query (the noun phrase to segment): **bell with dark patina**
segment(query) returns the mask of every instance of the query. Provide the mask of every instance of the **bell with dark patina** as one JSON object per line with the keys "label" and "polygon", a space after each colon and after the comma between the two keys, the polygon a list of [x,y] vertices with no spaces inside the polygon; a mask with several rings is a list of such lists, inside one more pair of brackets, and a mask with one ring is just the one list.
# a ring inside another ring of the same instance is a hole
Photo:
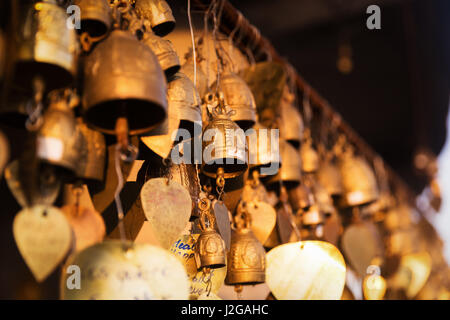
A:
{"label": "bell with dark patina", "polygon": [[256,238],[251,229],[251,223],[250,216],[241,205],[238,209],[238,215],[235,217],[236,227],[232,234],[231,241],[231,247],[228,254],[227,273],[225,281],[225,284],[230,285],[252,285],[265,282],[265,267],[266,263],[265,258],[265,251],[262,245]]}
{"label": "bell with dark patina", "polygon": [[96,38],[104,36],[109,30],[111,26],[112,22],[112,17],[111,10],[109,4],[107,0],[75,0],[73,5],[77,5],[80,9],[81,17],[81,29],[77,30],[81,33],[85,32],[91,37]]}
{"label": "bell with dark patina", "polygon": [[41,77],[45,85],[45,91],[49,92],[51,90],[68,86],[73,80],[77,67],[76,55],[78,47],[76,38],[76,34],[74,30],[66,26],[67,16],[65,10],[58,6],[54,0],[49,0],[32,3],[25,3],[21,5],[17,11],[19,25],[14,28],[14,38],[16,50],[15,62],[13,76],[13,82],[21,88],[25,90],[31,90],[33,80],[36,76]]}
{"label": "bell with dark patina", "polygon": [[95,129],[107,134],[114,134],[117,118],[125,117],[128,122],[129,134],[136,135],[145,133],[162,123],[166,116],[167,104],[165,78],[157,59],[151,50],[144,44],[140,42],[129,32],[120,30],[114,30],[107,39],[98,45],[87,58],[85,65],[85,73],[83,99],[84,117],[88,124]]}
{"label": "bell with dark patina", "polygon": [[162,37],[170,33],[175,27],[175,19],[173,15],[170,7],[165,0],[136,0],[135,4],[136,12],[141,18],[146,19],[150,22],[153,32],[158,36]]}
{"label": "bell with dark patina", "polygon": [[175,74],[180,70],[180,63],[179,58],[170,40],[164,39],[156,35],[150,31],[144,33],[143,42],[146,45],[151,49],[156,56],[159,62],[161,67],[164,71],[167,78],[169,78]]}
{"label": "bell with dark patina", "polygon": [[200,214],[200,225],[202,231],[197,241],[195,248],[195,256],[198,268],[220,268],[226,266],[226,255],[225,242],[215,229],[215,218],[210,212],[210,200],[206,198],[200,200],[199,204]]}

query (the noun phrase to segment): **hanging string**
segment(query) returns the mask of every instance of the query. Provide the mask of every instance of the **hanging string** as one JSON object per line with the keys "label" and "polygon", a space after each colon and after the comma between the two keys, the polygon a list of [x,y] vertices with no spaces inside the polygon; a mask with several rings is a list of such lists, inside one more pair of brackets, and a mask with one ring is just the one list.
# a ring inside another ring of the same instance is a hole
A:
{"label": "hanging string", "polygon": [[194,67],[194,86],[197,86],[197,65],[196,48],[194,35],[192,22],[191,15],[191,0],[188,0],[188,6],[187,10],[189,26],[191,38],[192,45],[193,57],[194,63],[193,61]]}
{"label": "hanging string", "polygon": [[124,244],[126,240],[124,224],[123,220],[124,216],[122,204],[120,197],[120,194],[123,188],[124,184],[124,180],[122,171],[120,166],[121,154],[121,145],[117,143],[115,153],[115,168],[118,180],[118,183],[115,192],[114,196],[115,202],[117,209],[118,219],[118,223],[120,238],[123,244]]}

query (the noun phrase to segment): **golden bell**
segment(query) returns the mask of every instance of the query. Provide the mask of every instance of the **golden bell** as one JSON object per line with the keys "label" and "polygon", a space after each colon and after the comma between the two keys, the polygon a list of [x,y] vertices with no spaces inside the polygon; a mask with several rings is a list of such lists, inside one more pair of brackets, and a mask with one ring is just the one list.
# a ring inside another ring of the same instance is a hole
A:
{"label": "golden bell", "polygon": [[169,78],[175,74],[180,70],[180,63],[179,58],[170,40],[164,39],[156,35],[151,32],[145,32],[142,42],[149,47],[153,52],[156,56],[159,62],[161,67],[164,71],[167,78]]}
{"label": "golden bell", "polygon": [[175,19],[173,16],[172,11],[170,7],[166,1],[162,0],[136,0],[135,5],[136,11],[141,18],[146,19],[150,22],[153,32],[157,35],[162,37],[170,33],[175,27]]}
{"label": "golden bell", "polygon": [[237,124],[231,120],[223,105],[213,108],[213,118],[204,129],[202,142],[203,146],[203,151],[202,172],[208,177],[218,178],[218,170],[223,169],[223,177],[226,179],[238,176],[246,171],[248,167],[246,158],[247,148],[244,134]]}
{"label": "golden bell", "polygon": [[306,136],[304,143],[301,145],[300,150],[300,154],[302,166],[302,172],[305,173],[315,173],[319,168],[319,157],[317,151],[313,148],[312,144],[312,140],[310,136],[310,132],[308,128],[305,134]]}
{"label": "golden bell", "polygon": [[66,24],[68,17],[65,10],[59,7],[54,0],[47,0],[28,5],[25,7],[21,6],[17,13],[19,16],[18,20],[20,24],[15,30],[14,36],[16,44],[15,68],[13,78],[14,82],[25,89],[30,89],[32,80],[36,76],[41,77],[45,84],[45,90],[50,91],[57,88],[65,87],[71,83],[75,74],[77,65],[76,61],[77,41],[75,31],[67,27]]}
{"label": "golden bell", "polygon": [[319,170],[317,172],[317,178],[318,182],[322,185],[330,196],[335,197],[340,196],[343,192],[343,188],[341,180],[341,176],[339,171],[336,165],[329,161],[326,161],[319,166]]}
{"label": "golden bell", "polygon": [[[201,68],[200,64],[198,62],[196,65],[196,77],[195,81],[196,81],[195,85],[201,98],[205,97],[208,91],[208,84],[206,75]],[[181,67],[180,71],[186,75],[193,83],[194,81],[194,61],[192,55],[191,55],[186,58],[186,60],[185,64]]]}
{"label": "golden bell", "polygon": [[93,128],[107,134],[115,134],[115,128],[117,117],[127,116],[130,135],[135,135],[147,132],[165,120],[167,107],[165,78],[156,57],[148,47],[141,43],[129,32],[118,30],[114,30],[107,39],[99,44],[88,57],[85,66],[84,90],[83,95],[84,118]]}
{"label": "golden bell", "polygon": [[318,206],[320,210],[324,215],[328,217],[332,215],[334,213],[335,209],[332,198],[331,197],[325,188],[318,182],[317,181],[314,185],[314,195]]}
{"label": "golden bell", "polygon": [[168,84],[168,93],[167,93],[169,108],[176,108],[180,120],[184,120],[195,123],[201,127],[202,120],[201,115],[201,101],[198,93],[193,83],[185,74],[178,71],[170,80]]}
{"label": "golden bell", "polygon": [[289,203],[290,203],[292,208],[294,212],[296,212],[300,210],[302,211],[306,210],[315,203],[315,200],[312,192],[309,187],[303,184],[300,184],[295,188],[288,190]]}
{"label": "golden bell", "polygon": [[411,216],[411,209],[406,205],[401,205],[397,207],[390,210],[385,214],[383,222],[384,226],[387,231],[404,230],[409,229],[413,223]]}
{"label": "golden bell", "polygon": [[43,117],[43,124],[40,128],[37,135],[37,157],[41,160],[49,163],[69,170],[73,172],[77,172],[80,162],[80,156],[83,152],[83,141],[81,133],[77,129],[77,123],[73,112],[70,108],[65,100],[52,96],[50,104]]}
{"label": "golden bell", "polygon": [[318,205],[313,205],[306,211],[301,214],[300,218],[301,228],[300,233],[301,231],[302,240],[321,240],[324,235],[324,230],[323,225],[325,221],[324,216]]}
{"label": "golden bell", "polygon": [[[256,104],[252,93],[250,89],[243,79],[236,74],[228,71],[227,71],[220,75],[220,90],[223,95],[226,108],[234,110],[234,114],[230,117],[234,121],[244,130],[252,128],[256,121]],[[212,86],[214,92],[216,86],[216,82]]]}
{"label": "golden bell", "polygon": [[81,15],[81,28],[80,30],[82,33],[87,32],[89,36],[94,37],[100,37],[104,35],[108,32],[110,28],[112,23],[112,19],[111,10],[107,0],[75,0],[73,4],[79,6]]}
{"label": "golden bell", "polygon": [[89,181],[93,180],[96,181],[103,181],[105,174],[106,145],[104,136],[99,132],[91,129],[85,124],[81,118],[77,118],[78,131],[79,129],[83,138],[84,146],[80,155],[80,160],[77,166],[77,177]]}
{"label": "golden bell", "polygon": [[296,149],[289,143],[283,140],[280,140],[281,162],[281,167],[279,170],[278,174],[269,179],[268,184],[273,184],[282,181],[288,189],[295,187],[300,183],[301,177],[301,159]]}
{"label": "golden bell", "polygon": [[228,254],[227,273],[225,281],[225,285],[252,285],[265,282],[265,267],[266,263],[265,258],[265,251],[262,245],[257,239],[252,232],[250,219],[247,213],[243,224],[238,226],[232,233],[230,250]]}
{"label": "golden bell", "polygon": [[370,203],[377,199],[379,195],[379,192],[376,179],[373,171],[365,159],[361,157],[354,156],[351,152],[347,151],[340,158],[338,162],[339,169],[342,179],[343,192],[340,203],[343,207],[357,206]]}
{"label": "golden bell", "polygon": [[294,97],[289,91],[287,86],[285,86],[282,98],[280,102],[280,121],[279,125],[280,131],[280,138],[285,140],[291,143],[298,148],[303,137],[304,124],[301,116],[298,110],[294,105]]}

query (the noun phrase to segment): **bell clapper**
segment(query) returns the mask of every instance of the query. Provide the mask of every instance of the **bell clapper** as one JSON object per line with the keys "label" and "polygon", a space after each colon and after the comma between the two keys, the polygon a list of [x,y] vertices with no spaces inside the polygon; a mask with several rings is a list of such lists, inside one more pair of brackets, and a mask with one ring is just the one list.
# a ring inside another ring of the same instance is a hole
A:
{"label": "bell clapper", "polygon": [[238,300],[242,300],[243,298],[242,294],[243,290],[243,285],[235,285],[234,289],[236,293],[237,299]]}
{"label": "bell clapper", "polygon": [[36,131],[41,125],[43,121],[42,113],[43,109],[43,99],[45,87],[45,84],[42,78],[38,76],[33,78],[33,101],[27,104],[27,108],[28,118],[25,124],[28,131]]}

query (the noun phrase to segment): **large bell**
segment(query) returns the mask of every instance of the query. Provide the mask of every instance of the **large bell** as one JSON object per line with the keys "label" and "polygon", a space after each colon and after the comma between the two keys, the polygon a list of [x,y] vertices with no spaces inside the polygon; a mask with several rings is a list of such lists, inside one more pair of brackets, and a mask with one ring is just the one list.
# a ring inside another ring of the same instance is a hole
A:
{"label": "large bell", "polygon": [[220,268],[226,266],[226,255],[225,242],[215,229],[216,225],[215,218],[210,212],[210,200],[205,198],[205,199],[200,200],[199,207],[201,212],[200,217],[200,225],[202,231],[197,241],[195,249],[195,256],[198,268]]}
{"label": "large bell", "polygon": [[[256,104],[252,93],[249,87],[241,77],[234,73],[227,71],[220,75],[219,90],[223,95],[226,108],[234,110],[234,114],[230,117],[234,121],[244,130],[251,128],[256,123]],[[215,91],[216,83],[214,83],[211,90]]]}
{"label": "large bell", "polygon": [[165,0],[136,0],[135,5],[136,11],[141,18],[146,19],[150,22],[153,32],[157,35],[162,37],[170,33],[175,27],[175,19],[173,16],[171,8]]}
{"label": "large bell", "polygon": [[280,102],[280,121],[279,125],[280,131],[280,138],[285,140],[298,147],[303,137],[304,126],[302,118],[298,110],[294,104],[294,97],[289,91],[286,85],[284,89],[283,95]]}
{"label": "large bell", "polygon": [[[206,75],[201,68],[201,67],[200,63],[196,63],[196,74],[195,85],[197,89],[201,99],[203,99],[207,93],[208,91],[208,84]],[[193,83],[194,81],[194,60],[192,54],[191,54],[186,57],[186,62],[182,66],[180,71],[186,75]]]}
{"label": "large bell", "polygon": [[277,175],[269,179],[268,184],[272,184],[279,183],[281,180],[285,186],[289,189],[296,187],[300,183],[301,177],[301,159],[296,149],[289,143],[283,140],[280,140],[280,147],[282,163]]}
{"label": "large bell", "polygon": [[339,197],[343,192],[343,190],[340,173],[336,165],[330,161],[325,161],[319,166],[319,170],[317,172],[317,178],[319,183],[325,188],[329,195],[333,197]]}
{"label": "large bell", "polygon": [[66,100],[55,95],[51,99],[50,104],[43,117],[43,124],[38,131],[37,138],[37,157],[41,160],[50,164],[67,169],[75,173],[80,165],[80,155],[83,154],[83,140],[81,134],[77,129],[77,123],[73,112],[70,108]]}
{"label": "large bell", "polygon": [[117,118],[126,117],[128,121],[129,133],[135,135],[147,132],[165,120],[167,107],[165,78],[157,59],[153,53],[147,46],[140,42],[128,31],[114,30],[107,39],[99,44],[88,57],[85,66],[85,73],[83,98],[84,116],[87,122],[95,129],[108,134],[115,134],[115,127]]}
{"label": "large bell", "polygon": [[79,6],[81,15],[81,27],[80,31],[83,33],[86,32],[90,36],[95,38],[104,36],[109,30],[111,26],[112,20],[111,10],[109,4],[107,0],[75,0],[73,4]]}
{"label": "large bell", "polygon": [[60,8],[54,0],[45,0],[19,7],[17,14],[19,15],[18,20],[20,25],[16,28],[14,36],[16,48],[15,67],[13,77],[14,84],[15,83],[27,91],[31,88],[34,77],[38,76],[42,78],[45,84],[46,91],[64,87],[70,84],[76,71],[76,59],[77,43],[75,31],[67,27],[66,24],[68,17],[64,9]]}
{"label": "large bell", "polygon": [[370,203],[377,199],[379,194],[376,178],[373,171],[365,159],[353,155],[351,151],[347,150],[339,159],[338,163],[339,169],[342,179],[343,193],[339,203],[344,207],[349,207],[362,205]]}
{"label": "large bell", "polygon": [[213,118],[204,129],[203,134],[203,151],[202,172],[208,177],[218,178],[218,171],[222,170],[224,179],[236,177],[246,171],[248,167],[246,158],[247,148],[244,134],[237,124],[231,120],[221,100],[221,104],[213,109]]}
{"label": "large bell", "polygon": [[265,282],[265,267],[266,263],[265,258],[265,251],[262,245],[254,235],[251,229],[250,215],[248,213],[244,213],[244,218],[239,221],[240,212],[236,218],[236,219],[236,228],[232,233],[230,250],[228,254],[227,273],[225,281],[225,284],[230,285],[252,285]]}
{"label": "large bell", "polygon": [[180,70],[180,63],[179,58],[170,40],[164,39],[156,35],[151,32],[146,32],[142,41],[151,49],[156,56],[159,62],[161,67],[164,71],[167,78],[169,78]]}
{"label": "large bell", "polygon": [[78,130],[80,131],[83,138],[84,146],[80,155],[80,160],[77,169],[77,177],[83,179],[85,182],[92,181],[100,182],[104,180],[105,173],[106,145],[104,136],[99,132],[91,129],[85,124],[81,118],[77,118],[77,122]]}

